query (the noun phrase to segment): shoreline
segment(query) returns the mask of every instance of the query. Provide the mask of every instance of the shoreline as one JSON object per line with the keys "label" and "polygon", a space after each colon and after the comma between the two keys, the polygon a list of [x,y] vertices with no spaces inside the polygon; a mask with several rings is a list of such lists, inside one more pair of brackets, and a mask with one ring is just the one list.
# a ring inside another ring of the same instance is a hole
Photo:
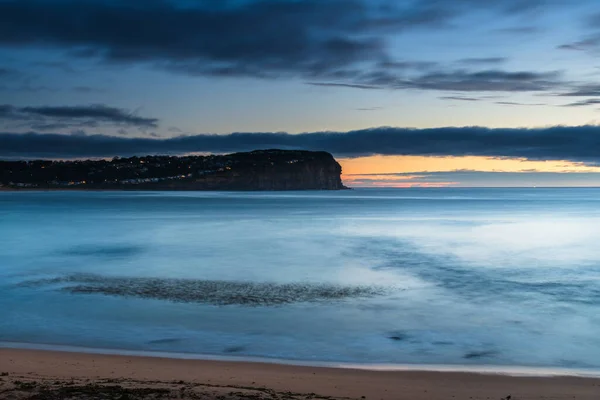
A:
{"label": "shoreline", "polygon": [[152,359],[182,360],[206,362],[224,362],[295,367],[320,368],[348,370],[391,372],[411,372],[460,373],[484,375],[499,375],[513,377],[537,377],[541,378],[560,377],[575,377],[600,379],[600,369],[572,368],[537,366],[504,365],[482,364],[477,365],[457,364],[407,364],[345,362],[292,359],[287,359],[272,357],[222,355],[213,354],[172,352],[164,351],[115,349],[37,343],[15,342],[0,341],[0,355],[3,350],[52,352],[57,353],[127,357],[136,357]]}
{"label": "shoreline", "polygon": [[113,398],[157,398],[149,394],[161,394],[158,398],[250,399],[407,399],[415,400],[478,399],[505,399],[509,396],[516,400],[543,398],[597,400],[600,393],[600,379],[585,377],[534,377],[462,372],[406,371],[383,371],[342,368],[299,366],[239,361],[198,360],[34,350],[0,348],[0,398],[7,393],[9,398],[24,399],[36,395],[40,398],[60,398],[68,392],[72,398],[106,398],[106,392],[122,394]]}
{"label": "shoreline", "polygon": [[353,188],[348,187],[344,189],[308,189],[286,190],[250,190],[210,189],[192,189],[170,188],[0,188],[0,192],[81,192],[239,192],[243,193],[262,192],[270,193],[285,192],[338,192],[342,191],[353,190]]}

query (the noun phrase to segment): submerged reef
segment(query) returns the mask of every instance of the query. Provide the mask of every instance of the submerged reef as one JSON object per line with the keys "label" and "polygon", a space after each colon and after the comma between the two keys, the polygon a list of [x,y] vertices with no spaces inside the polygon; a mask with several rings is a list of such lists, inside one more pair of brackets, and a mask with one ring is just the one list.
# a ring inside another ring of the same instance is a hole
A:
{"label": "submerged reef", "polygon": [[31,286],[58,285],[57,289],[64,292],[74,294],[95,294],[124,297],[130,297],[154,299],[185,303],[201,303],[224,306],[229,305],[260,306],[273,306],[304,302],[317,302],[372,297],[386,294],[387,290],[381,287],[373,286],[351,286],[331,284],[293,283],[275,283],[188,279],[130,277],[113,277],[90,274],[78,274],[61,277],[34,281],[26,281],[20,286]]}

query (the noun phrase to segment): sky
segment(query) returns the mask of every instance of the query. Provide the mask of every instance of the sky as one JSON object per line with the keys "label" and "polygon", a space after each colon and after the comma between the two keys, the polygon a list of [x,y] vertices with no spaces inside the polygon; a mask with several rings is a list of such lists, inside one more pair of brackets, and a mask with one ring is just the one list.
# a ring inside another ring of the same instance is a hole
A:
{"label": "sky", "polygon": [[528,186],[600,186],[600,2],[594,0],[109,0],[0,0],[0,159],[109,157],[148,154],[204,154],[272,148],[322,150],[331,152],[342,165],[344,182],[353,187]]}

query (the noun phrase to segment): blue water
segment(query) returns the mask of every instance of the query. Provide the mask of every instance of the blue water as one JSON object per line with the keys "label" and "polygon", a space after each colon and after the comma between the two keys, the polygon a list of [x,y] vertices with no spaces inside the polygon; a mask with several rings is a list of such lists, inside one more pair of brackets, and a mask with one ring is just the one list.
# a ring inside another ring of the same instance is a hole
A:
{"label": "blue water", "polygon": [[520,366],[600,369],[600,189],[367,189],[338,192],[269,193],[79,192],[0,192],[0,341],[126,350],[356,363]]}

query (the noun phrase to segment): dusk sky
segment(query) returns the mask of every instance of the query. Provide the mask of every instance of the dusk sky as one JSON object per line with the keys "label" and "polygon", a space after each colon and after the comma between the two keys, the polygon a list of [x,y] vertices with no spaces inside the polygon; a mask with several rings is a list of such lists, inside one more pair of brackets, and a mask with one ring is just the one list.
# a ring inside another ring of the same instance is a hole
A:
{"label": "dusk sky", "polygon": [[600,186],[600,2],[594,0],[49,0],[0,0],[0,159],[112,157],[117,155],[215,153],[272,148],[331,151],[343,166],[345,182],[351,186]]}

